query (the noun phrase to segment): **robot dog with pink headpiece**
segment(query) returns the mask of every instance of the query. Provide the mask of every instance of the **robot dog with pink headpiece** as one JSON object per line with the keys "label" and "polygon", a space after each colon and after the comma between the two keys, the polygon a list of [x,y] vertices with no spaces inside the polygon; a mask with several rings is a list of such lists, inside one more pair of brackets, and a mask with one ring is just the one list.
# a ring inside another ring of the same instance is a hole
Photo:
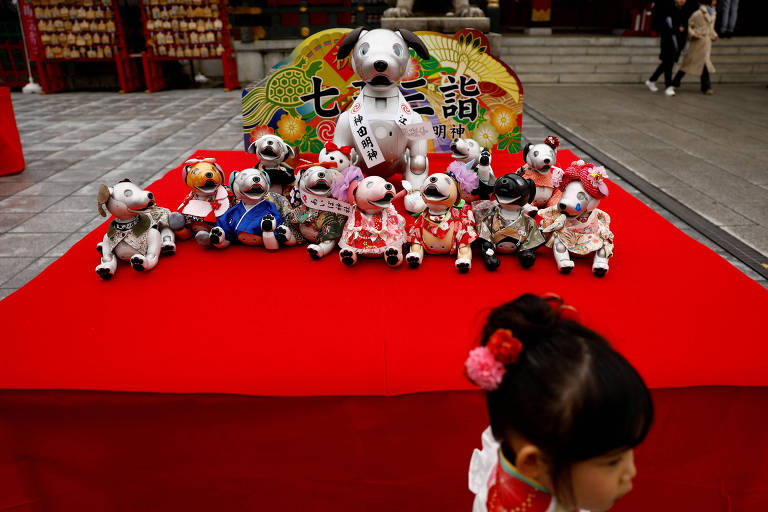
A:
{"label": "robot dog with pink headpiece", "polygon": [[340,200],[346,199],[355,206],[344,227],[339,244],[341,250],[339,254],[342,263],[351,266],[356,263],[359,255],[370,257],[383,256],[387,264],[392,267],[398,267],[403,261],[403,245],[406,241],[405,220],[395,209],[391,202],[407,193],[403,190],[395,194],[395,186],[378,176],[370,176],[364,178],[359,168],[353,166],[345,169],[335,182],[333,188],[335,197]]}
{"label": "robot dog with pink headpiece", "polygon": [[568,273],[574,268],[574,263],[570,258],[570,253],[582,256],[594,253],[592,269],[596,276],[603,277],[608,271],[608,259],[612,257],[614,236],[610,229],[610,216],[605,212],[596,208],[601,200],[608,196],[608,187],[604,180],[607,176],[604,168],[577,159],[564,171],[557,169],[553,170],[552,183],[562,194],[557,204],[542,211],[541,231],[548,237],[546,245],[552,247],[557,266],[561,273]]}

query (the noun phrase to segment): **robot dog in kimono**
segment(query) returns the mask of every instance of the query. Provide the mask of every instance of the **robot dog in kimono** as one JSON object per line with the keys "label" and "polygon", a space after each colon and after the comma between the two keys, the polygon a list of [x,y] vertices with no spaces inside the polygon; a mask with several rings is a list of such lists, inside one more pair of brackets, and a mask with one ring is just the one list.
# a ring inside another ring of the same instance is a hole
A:
{"label": "robot dog in kimono", "polygon": [[152,210],[155,206],[153,194],[142,189],[126,179],[111,187],[101,184],[98,193],[98,211],[101,216],[106,217],[108,213],[114,216],[102,241],[98,244],[97,249],[101,256],[100,264],[95,269],[97,274],[104,280],[110,279],[116,272],[118,259],[130,262],[133,269],[137,271],[151,270],[157,265],[162,249],[163,239],[156,220],[152,217]]}
{"label": "robot dog in kimono", "polygon": [[558,169],[553,173],[552,182],[563,193],[557,205],[541,211],[541,229],[548,237],[547,246],[552,248],[559,271],[565,274],[570,273],[574,266],[569,254],[584,256],[594,253],[592,271],[598,277],[603,277],[609,269],[608,260],[613,256],[614,236],[610,229],[610,216],[605,212],[596,208],[602,199],[608,196],[608,188],[605,182],[606,173],[604,168],[579,160],[574,162],[564,171]]}
{"label": "robot dog in kimono", "polygon": [[230,176],[230,186],[239,202],[223,214],[217,221],[217,225],[210,231],[210,242],[214,247],[225,248],[235,241],[248,245],[264,245],[266,249],[275,250],[280,246],[274,232],[277,227],[283,223],[284,216],[290,211],[287,198],[270,191],[270,182],[268,174],[262,169],[250,168],[239,172],[235,170]]}
{"label": "robot dog in kimono", "polygon": [[516,174],[507,174],[497,179],[494,188],[495,200],[476,203],[479,235],[479,244],[487,270],[496,270],[500,265],[498,253],[516,253],[523,268],[530,268],[535,262],[535,250],[546,242],[534,219],[527,213],[525,208],[536,193],[536,186],[533,180],[523,178]]}
{"label": "robot dog in kimono", "polygon": [[[336,166],[338,160],[303,164],[296,168],[298,172],[297,187],[299,198],[303,198],[300,205],[292,209],[286,216],[286,224],[277,227],[276,234],[278,241],[286,245],[292,245],[308,243],[307,251],[312,259],[320,259],[333,251],[341,235],[347,219],[344,214],[321,209],[312,206],[312,201],[330,198],[333,192],[332,188],[340,173]],[[352,207],[347,206],[350,212]]]}
{"label": "robot dog in kimono", "polygon": [[425,253],[436,254],[457,254],[455,264],[459,273],[467,273],[471,267],[472,255],[471,243],[478,237],[472,210],[462,197],[462,189],[472,190],[477,187],[478,179],[471,167],[460,162],[452,162],[445,173],[438,173],[430,175],[422,186],[421,192],[427,207],[417,218],[409,232],[410,251],[406,256],[406,260],[411,268],[417,268],[422,262]]}
{"label": "robot dog in kimono", "polygon": [[197,242],[204,246],[210,245],[210,230],[216,225],[217,219],[227,211],[235,202],[231,192],[224,184],[224,172],[214,158],[188,159],[182,169],[184,182],[190,190],[189,194],[175,212],[171,213],[169,219],[170,226],[176,236],[182,240],[186,240],[194,236]]}

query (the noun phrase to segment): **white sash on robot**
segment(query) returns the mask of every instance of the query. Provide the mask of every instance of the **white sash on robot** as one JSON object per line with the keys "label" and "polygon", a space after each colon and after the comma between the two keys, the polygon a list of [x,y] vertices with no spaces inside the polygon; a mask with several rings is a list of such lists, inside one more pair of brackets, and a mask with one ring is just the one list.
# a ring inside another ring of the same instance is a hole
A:
{"label": "white sash on robot", "polygon": [[333,198],[316,196],[305,192],[301,194],[301,200],[306,207],[343,215],[349,217],[353,211],[353,205],[337,200]]}
{"label": "white sash on robot", "polygon": [[396,114],[384,113],[368,113],[363,103],[363,90],[357,97],[350,110],[349,119],[351,129],[357,147],[361,153],[359,157],[364,160],[368,168],[381,164],[385,161],[370,125],[370,119],[395,121],[399,127],[407,125],[413,111],[398,88],[398,106]]}

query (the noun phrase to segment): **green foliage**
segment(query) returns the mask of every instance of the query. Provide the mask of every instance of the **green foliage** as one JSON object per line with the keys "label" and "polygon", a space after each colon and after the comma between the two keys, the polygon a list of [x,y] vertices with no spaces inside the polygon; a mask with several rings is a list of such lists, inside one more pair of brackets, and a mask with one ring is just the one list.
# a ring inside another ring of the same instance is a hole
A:
{"label": "green foliage", "polygon": [[300,152],[305,153],[319,153],[323,149],[324,145],[322,141],[316,137],[316,131],[314,127],[306,126],[304,134],[298,144]]}
{"label": "green foliage", "polygon": [[452,119],[461,124],[464,124],[469,132],[474,131],[478,126],[486,121],[485,113],[487,113],[487,109],[481,106],[479,109],[477,118],[473,122],[466,119],[459,119],[457,116]]}
{"label": "green foliage", "polygon": [[515,125],[515,128],[510,132],[500,135],[497,149],[502,150],[506,149],[513,154],[519,152],[521,148],[521,132],[519,127]]}

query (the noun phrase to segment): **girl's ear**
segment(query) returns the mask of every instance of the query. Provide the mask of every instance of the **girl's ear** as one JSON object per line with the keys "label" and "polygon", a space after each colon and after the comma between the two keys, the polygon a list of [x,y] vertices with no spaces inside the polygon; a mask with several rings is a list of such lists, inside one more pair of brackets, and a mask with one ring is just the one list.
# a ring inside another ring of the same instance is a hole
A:
{"label": "girl's ear", "polygon": [[516,452],[516,460],[515,465],[520,473],[526,477],[540,483],[552,491],[549,484],[550,479],[549,472],[549,468],[544,455],[539,448],[531,444],[527,444]]}

